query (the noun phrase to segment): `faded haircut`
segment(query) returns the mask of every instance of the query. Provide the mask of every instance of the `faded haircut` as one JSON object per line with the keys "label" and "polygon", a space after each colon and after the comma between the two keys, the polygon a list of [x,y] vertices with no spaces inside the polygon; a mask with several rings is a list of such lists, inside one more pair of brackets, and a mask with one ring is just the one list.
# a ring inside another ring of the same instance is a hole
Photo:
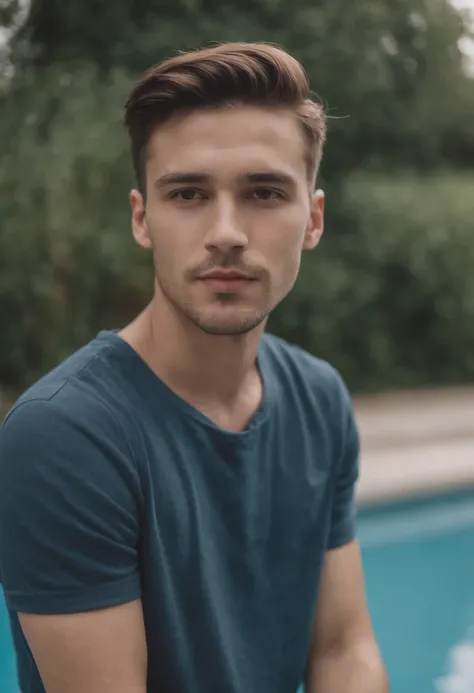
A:
{"label": "faded haircut", "polygon": [[125,125],[130,139],[132,159],[139,189],[144,196],[146,192],[145,169],[148,143],[155,128],[181,111],[242,105],[283,108],[293,111],[301,127],[306,145],[306,161],[310,183],[314,184],[319,167],[326,135],[326,118],[323,106],[310,98],[310,87],[308,78],[302,65],[280,47],[267,43],[252,43],[239,42],[219,44],[193,51],[182,53],[167,59],[146,71],[133,88],[125,107]]}

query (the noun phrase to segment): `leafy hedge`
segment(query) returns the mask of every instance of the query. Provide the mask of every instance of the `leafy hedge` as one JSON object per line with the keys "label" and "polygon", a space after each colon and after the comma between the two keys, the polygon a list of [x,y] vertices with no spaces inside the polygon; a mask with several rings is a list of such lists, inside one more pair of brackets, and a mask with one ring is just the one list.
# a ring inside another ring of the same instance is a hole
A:
{"label": "leafy hedge", "polygon": [[320,251],[306,260],[296,293],[281,308],[274,321],[275,329],[333,362],[344,373],[352,387],[360,391],[370,391],[388,388],[454,383],[474,380],[474,194],[474,174],[446,173],[419,178],[409,174],[389,177],[355,176],[349,180],[342,203],[345,213],[341,228],[333,225]]}
{"label": "leafy hedge", "polygon": [[[131,237],[127,196],[132,177],[126,140],[119,119],[130,81],[124,73],[116,72],[103,81],[87,68],[70,75],[57,68],[43,77],[27,78],[0,97],[0,138],[3,150],[0,160],[0,318],[0,386],[16,393],[103,327],[124,325],[149,299],[151,288],[150,257],[135,247]],[[445,173],[420,179],[407,174],[396,177],[352,176],[337,190],[329,190],[327,234],[319,249],[306,257],[297,287],[271,318],[271,329],[331,361],[340,369],[351,387],[360,391],[474,379],[474,241],[472,231],[474,212],[474,174]]]}

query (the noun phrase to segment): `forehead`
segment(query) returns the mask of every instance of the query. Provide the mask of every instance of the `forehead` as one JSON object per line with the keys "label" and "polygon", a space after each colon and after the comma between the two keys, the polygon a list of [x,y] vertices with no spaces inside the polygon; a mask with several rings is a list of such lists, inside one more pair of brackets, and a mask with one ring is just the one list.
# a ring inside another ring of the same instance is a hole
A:
{"label": "forehead", "polygon": [[306,165],[304,137],[296,117],[290,110],[282,109],[239,106],[222,109],[200,110],[175,116],[155,130],[150,140],[147,155],[148,173],[155,177],[175,170],[201,172],[220,178],[233,177],[256,170],[260,171],[268,169],[281,171],[305,181],[307,172]]}

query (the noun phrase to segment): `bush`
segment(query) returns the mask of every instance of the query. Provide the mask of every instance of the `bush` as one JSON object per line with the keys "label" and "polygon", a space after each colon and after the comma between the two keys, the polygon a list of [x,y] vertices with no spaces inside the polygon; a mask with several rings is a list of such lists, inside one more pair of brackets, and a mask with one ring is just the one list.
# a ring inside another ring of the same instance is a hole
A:
{"label": "bush", "polygon": [[[0,345],[0,386],[18,392],[102,328],[122,326],[146,304],[152,292],[150,257],[135,247],[129,229],[128,190],[133,179],[126,140],[118,119],[131,82],[127,75],[117,71],[104,82],[87,67],[71,75],[57,67],[33,82],[24,79],[0,99],[0,138],[4,152],[0,160],[0,310],[2,334]],[[472,234],[474,174],[445,174],[422,179],[407,174],[398,178],[353,176],[336,192],[328,194],[328,233],[318,250],[306,256],[297,287],[271,318],[271,329],[328,360],[341,370],[352,389],[365,390],[460,381],[474,377],[474,245]]]}
{"label": "bush", "polygon": [[0,237],[0,310],[2,329],[0,352],[0,383],[7,388],[23,387],[67,354],[70,350],[88,339],[99,326],[119,324],[142,306],[150,287],[147,257],[138,252],[130,234],[127,196],[132,177],[127,148],[119,117],[130,85],[124,74],[117,73],[106,83],[100,81],[92,70],[86,69],[71,75],[58,68],[45,76],[44,83],[23,81],[1,103],[0,138],[5,151],[0,160],[0,208],[3,222]]}
{"label": "bush", "polygon": [[360,391],[370,391],[394,387],[452,384],[474,379],[474,247],[472,224],[474,216],[474,174],[445,173],[421,178],[412,175],[379,177],[355,176],[348,180],[343,201],[328,201],[329,206],[342,203],[345,215],[343,226],[332,226],[320,250],[306,259],[297,290],[281,307],[273,322],[276,330],[329,360],[342,371],[352,387]]}

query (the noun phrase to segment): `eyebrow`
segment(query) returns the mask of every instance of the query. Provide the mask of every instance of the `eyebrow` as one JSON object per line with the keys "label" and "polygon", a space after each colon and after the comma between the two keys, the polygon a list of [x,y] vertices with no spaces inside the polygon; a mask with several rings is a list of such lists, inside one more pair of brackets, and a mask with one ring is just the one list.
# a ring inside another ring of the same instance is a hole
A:
{"label": "eyebrow", "polygon": [[[155,187],[162,188],[171,185],[181,185],[208,184],[212,181],[212,177],[208,174],[202,173],[180,172],[172,172],[159,177],[155,182]],[[283,172],[269,171],[262,171],[244,174],[238,178],[240,183],[275,183],[294,187],[298,184],[295,177],[289,174]]]}
{"label": "eyebrow", "polygon": [[160,188],[171,185],[182,184],[189,184],[208,183],[212,180],[209,175],[202,173],[176,172],[172,173],[164,174],[155,181],[155,187]]}
{"label": "eyebrow", "polygon": [[297,181],[295,177],[289,174],[283,172],[267,171],[263,171],[261,172],[249,173],[243,176],[242,178],[244,182],[255,183],[276,183],[291,186],[297,186]]}

